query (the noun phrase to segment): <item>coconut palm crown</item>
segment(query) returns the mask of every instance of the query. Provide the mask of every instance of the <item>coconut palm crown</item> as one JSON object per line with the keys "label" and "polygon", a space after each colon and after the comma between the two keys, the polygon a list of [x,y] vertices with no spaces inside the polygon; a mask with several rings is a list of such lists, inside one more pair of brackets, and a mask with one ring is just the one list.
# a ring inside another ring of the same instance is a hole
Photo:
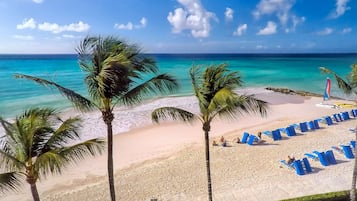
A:
{"label": "coconut palm crown", "polygon": [[[357,95],[357,64],[352,64],[351,68],[351,72],[347,75],[346,80],[345,80],[336,73],[330,69],[325,67],[320,67],[320,70],[322,73],[329,74],[333,75],[337,83],[339,89],[341,89],[344,93],[348,95],[352,94]],[[355,201],[356,199],[356,191],[357,171],[357,162],[355,158],[354,161],[354,166],[352,178],[352,183],[350,193],[350,199],[351,201]],[[355,140],[357,140],[357,132],[356,130],[355,136]],[[357,99],[355,101],[357,104]]]}
{"label": "coconut palm crown", "polygon": [[158,68],[154,60],[146,55],[142,54],[140,49],[136,45],[130,44],[113,36],[103,37],[94,37],[89,36],[82,40],[80,44],[76,50],[78,54],[79,66],[86,74],[84,80],[90,98],[87,98],[72,90],[64,87],[52,81],[28,75],[20,74],[16,74],[15,77],[28,79],[45,86],[57,88],[61,94],[73,103],[75,107],[84,112],[92,110],[96,108],[101,111],[103,120],[107,127],[107,148],[108,158],[107,162],[109,186],[111,200],[115,201],[114,173],[113,160],[113,135],[112,122],[114,118],[113,110],[116,105],[132,105],[141,102],[145,96],[156,94],[164,94],[174,92],[178,87],[177,81],[171,76],[167,74],[158,74]]}
{"label": "coconut palm crown", "polygon": [[239,95],[234,90],[238,87],[242,86],[243,83],[238,72],[232,72],[228,70],[226,64],[219,64],[206,67],[202,73],[202,66],[193,66],[190,70],[190,76],[192,83],[194,93],[198,100],[199,114],[195,114],[186,110],[174,107],[164,107],[156,109],[152,112],[152,120],[157,123],[162,120],[169,119],[178,120],[186,122],[197,120],[201,121],[204,133],[205,145],[206,163],[208,186],[208,197],[210,201],[212,200],[212,194],[210,166],[209,141],[209,133],[212,120],[217,116],[224,118],[228,118],[232,119],[237,117],[241,114],[251,112],[260,114],[264,117],[267,113],[267,103],[257,99],[250,95]]}
{"label": "coconut palm crown", "polygon": [[7,121],[0,117],[0,122],[5,132],[0,134],[0,170],[6,172],[0,172],[0,190],[4,191],[13,190],[19,190],[23,179],[30,184],[33,199],[36,201],[40,200],[36,185],[36,182],[50,174],[60,174],[63,168],[70,164],[75,163],[89,156],[94,156],[101,153],[104,148],[104,141],[100,139],[93,139],[77,143],[81,138],[78,132],[81,122],[80,118],[76,117],[62,121],[54,110],[49,108],[34,108],[26,111],[12,122]]}

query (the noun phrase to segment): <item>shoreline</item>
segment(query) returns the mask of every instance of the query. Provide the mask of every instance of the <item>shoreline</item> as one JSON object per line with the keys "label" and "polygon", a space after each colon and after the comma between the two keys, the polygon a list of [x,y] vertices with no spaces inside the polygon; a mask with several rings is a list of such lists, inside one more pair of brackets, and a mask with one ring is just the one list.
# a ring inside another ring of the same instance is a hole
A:
{"label": "shoreline", "polygon": [[[203,134],[201,126],[198,122],[192,125],[181,123],[168,122],[163,124],[155,125],[149,125],[114,135],[114,163],[118,200],[150,200],[150,197],[162,200],[205,200],[206,189],[203,148]],[[273,200],[323,192],[324,188],[310,189],[299,184],[300,192],[294,189],[297,181],[309,187],[322,179],[318,176],[326,177],[327,173],[332,174],[332,181],[336,180],[335,174],[340,176],[342,181],[346,181],[350,184],[349,178],[351,174],[345,172],[352,166],[352,162],[348,162],[335,153],[335,157],[342,162],[334,166],[324,168],[315,163],[310,162],[317,172],[312,174],[299,177],[294,173],[282,168],[275,169],[279,166],[278,161],[293,152],[295,156],[300,157],[305,152],[314,149],[327,149],[333,144],[343,143],[352,137],[349,132],[336,136],[339,131],[348,132],[348,127],[355,126],[355,120],[350,120],[329,128],[323,123],[323,129],[289,138],[285,137],[282,141],[273,141],[264,135],[265,145],[250,146],[242,144],[232,144],[232,148],[210,147],[213,178],[213,193],[216,199],[241,200],[261,200],[268,193],[272,193],[265,199]],[[269,101],[271,105],[267,118],[262,118],[255,115],[247,115],[240,117],[235,121],[218,120],[213,122],[209,140],[216,140],[222,135],[230,141],[237,137],[241,137],[244,131],[251,133],[283,127],[293,123],[309,120],[349,109],[337,109],[319,108],[314,105],[322,100],[315,97],[306,97],[269,92],[257,94],[258,98]],[[64,171],[62,176],[51,176],[37,184],[42,200],[106,200],[109,194],[106,182],[106,152],[103,155],[80,162],[79,165]],[[0,200],[27,200],[31,199],[28,185],[24,184],[24,190],[17,195],[9,194]],[[326,190],[344,189],[349,187],[342,182],[334,186],[327,186]],[[272,188],[276,184],[281,192],[277,192]],[[331,183],[328,177],[323,179],[327,184]],[[95,122],[89,121],[94,125],[105,131]],[[331,138],[320,138],[324,133]],[[286,177],[287,181],[276,180]],[[233,156],[240,156],[239,160]]]}

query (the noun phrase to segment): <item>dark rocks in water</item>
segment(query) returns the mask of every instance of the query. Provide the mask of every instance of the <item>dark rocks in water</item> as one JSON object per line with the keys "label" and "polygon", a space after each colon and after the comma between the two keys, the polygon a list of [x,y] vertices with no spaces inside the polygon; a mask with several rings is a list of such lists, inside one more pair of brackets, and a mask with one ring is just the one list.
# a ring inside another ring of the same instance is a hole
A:
{"label": "dark rocks in water", "polygon": [[286,88],[279,88],[267,87],[264,89],[285,94],[296,95],[305,96],[309,96],[322,97],[322,95],[320,94],[318,94],[306,91],[302,91],[300,90],[296,91]]}

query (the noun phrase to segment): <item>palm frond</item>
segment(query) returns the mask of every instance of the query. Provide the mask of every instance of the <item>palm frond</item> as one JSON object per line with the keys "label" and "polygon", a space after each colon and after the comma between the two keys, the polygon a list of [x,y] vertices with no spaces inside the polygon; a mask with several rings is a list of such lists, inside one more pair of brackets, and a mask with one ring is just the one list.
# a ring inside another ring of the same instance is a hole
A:
{"label": "palm frond", "polygon": [[2,141],[4,142],[0,142],[0,169],[5,169],[10,171],[19,170],[24,167],[25,167],[25,163],[24,160],[20,160],[17,158],[18,153],[15,152],[19,150],[13,150],[13,148],[9,143]]}
{"label": "palm frond", "polygon": [[197,117],[197,116],[190,112],[179,108],[173,107],[163,107],[156,109],[152,112],[151,117],[152,115],[152,119],[155,123],[159,123],[160,120],[179,120],[185,122],[191,122],[198,118]]}
{"label": "palm frond", "polygon": [[80,137],[78,133],[78,129],[81,127],[80,124],[83,121],[78,117],[74,117],[72,118],[67,119],[55,130],[54,130],[50,137],[47,141],[42,151],[45,152],[48,150],[54,149],[56,148],[65,146],[70,140],[78,140]]}
{"label": "palm frond", "polygon": [[357,88],[357,64],[352,64],[351,67],[351,71],[349,75],[348,76],[348,80],[351,87],[352,88],[354,89]]}
{"label": "palm frond", "polygon": [[49,174],[61,174],[62,169],[66,164],[67,166],[66,160],[62,155],[57,152],[57,150],[50,150],[42,154],[37,157],[33,163],[33,167],[36,172],[41,174],[38,176],[45,177]]}
{"label": "palm frond", "polygon": [[67,162],[70,162],[75,163],[89,156],[95,156],[101,154],[105,147],[105,143],[104,139],[98,138],[94,139],[93,139],[82,142],[68,147],[65,147],[59,151],[59,155],[63,156]]}
{"label": "palm frond", "polygon": [[30,80],[35,82],[46,87],[53,87],[57,89],[60,93],[73,103],[74,106],[78,109],[82,111],[91,111],[95,106],[91,101],[79,94],[70,89],[68,89],[54,82],[50,81],[40,78],[32,76],[21,74],[15,74],[15,78],[21,78]]}
{"label": "palm frond", "polygon": [[0,191],[4,192],[7,191],[15,191],[15,192],[20,190],[20,187],[22,184],[21,180],[23,180],[25,176],[17,172],[8,172],[6,173],[0,173]]}
{"label": "palm frond", "polygon": [[353,89],[352,89],[351,85],[344,80],[337,74],[331,70],[325,67],[319,67],[320,71],[323,73],[328,74],[332,74],[334,77],[338,85],[339,89],[340,89],[346,94],[351,94]]}
{"label": "palm frond", "polygon": [[221,110],[221,108],[228,106],[232,106],[233,107],[237,104],[234,104],[238,101],[237,96],[237,94],[233,91],[227,88],[222,88],[222,89],[216,92],[213,97],[207,108],[206,107],[207,113],[212,113],[216,111]]}
{"label": "palm frond", "polygon": [[208,103],[205,97],[202,93],[202,89],[203,81],[202,74],[200,69],[203,67],[199,66],[194,66],[194,65],[190,68],[189,73],[190,77],[193,88],[194,93],[198,100],[199,107],[202,114],[206,109],[206,105],[207,107]]}
{"label": "palm frond", "polygon": [[15,129],[12,123],[9,122],[4,119],[0,116],[0,123],[4,129],[5,133],[5,136],[4,137],[13,139],[14,138],[13,134]]}
{"label": "palm frond", "polygon": [[240,95],[239,97],[240,101],[238,101],[236,107],[238,107],[238,111],[242,111],[246,113],[252,113],[259,114],[263,117],[265,117],[267,114],[268,107],[268,103],[266,102],[255,98],[254,95]]}
{"label": "palm frond", "polygon": [[131,105],[140,102],[144,96],[148,95],[157,94],[162,94],[171,93],[177,90],[178,86],[179,86],[178,83],[175,78],[167,74],[160,74],[133,88],[125,94],[121,96],[119,101],[127,105]]}

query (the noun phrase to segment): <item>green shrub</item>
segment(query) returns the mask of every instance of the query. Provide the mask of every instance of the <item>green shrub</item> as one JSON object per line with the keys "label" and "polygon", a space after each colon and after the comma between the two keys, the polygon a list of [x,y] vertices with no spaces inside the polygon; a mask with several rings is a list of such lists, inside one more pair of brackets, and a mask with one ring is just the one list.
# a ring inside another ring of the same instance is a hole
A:
{"label": "green shrub", "polygon": [[339,192],[334,192],[322,194],[312,195],[295,198],[282,200],[283,201],[348,201],[350,200],[349,195],[349,191],[341,191]]}

